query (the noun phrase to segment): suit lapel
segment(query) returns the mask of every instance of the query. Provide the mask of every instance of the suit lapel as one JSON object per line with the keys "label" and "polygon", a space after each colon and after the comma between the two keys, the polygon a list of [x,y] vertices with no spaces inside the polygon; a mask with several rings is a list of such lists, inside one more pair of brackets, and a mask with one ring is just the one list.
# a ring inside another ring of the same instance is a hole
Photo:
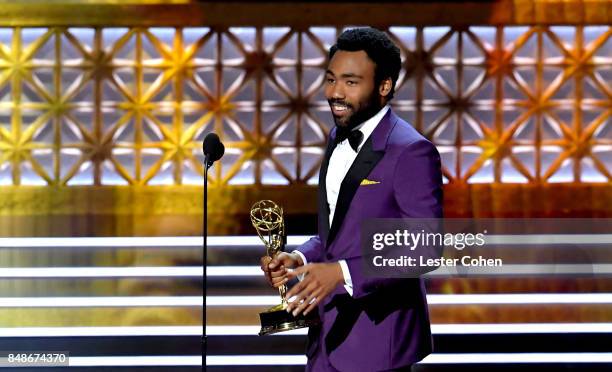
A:
{"label": "suit lapel", "polygon": [[384,155],[384,151],[374,151],[372,145],[372,136],[370,136],[364,144],[350,168],[341,185],[332,223],[327,240],[328,246],[333,241],[343,221],[350,204],[361,182],[372,170]]}
{"label": "suit lapel", "polygon": [[[384,154],[388,138],[398,118],[390,108],[364,144],[341,184],[335,211],[331,227],[325,231],[327,235],[327,246],[333,242],[344,220],[346,214],[354,196],[362,180],[367,177],[372,170],[381,159]],[[325,219],[329,227],[329,208],[327,202],[327,196],[326,187],[323,187],[323,194],[327,215]],[[329,154],[326,154],[325,175],[327,171],[327,166],[331,152],[328,147]],[[318,189],[321,190],[321,178]],[[323,179],[323,185],[325,185],[325,176]]]}
{"label": "suit lapel", "polygon": [[318,200],[318,207],[319,215],[318,226],[321,240],[325,245],[329,232],[329,206],[327,200],[326,180],[326,176],[330,158],[334,148],[335,127],[330,134],[329,139],[319,175]]}

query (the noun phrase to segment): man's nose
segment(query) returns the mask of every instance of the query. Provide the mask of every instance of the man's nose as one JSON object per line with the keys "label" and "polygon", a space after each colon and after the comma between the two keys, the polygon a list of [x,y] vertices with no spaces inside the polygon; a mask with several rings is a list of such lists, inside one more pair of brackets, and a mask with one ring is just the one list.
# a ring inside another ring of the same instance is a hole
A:
{"label": "man's nose", "polygon": [[329,87],[329,92],[328,96],[331,98],[336,99],[342,99],[345,97],[344,90],[341,85],[337,83]]}

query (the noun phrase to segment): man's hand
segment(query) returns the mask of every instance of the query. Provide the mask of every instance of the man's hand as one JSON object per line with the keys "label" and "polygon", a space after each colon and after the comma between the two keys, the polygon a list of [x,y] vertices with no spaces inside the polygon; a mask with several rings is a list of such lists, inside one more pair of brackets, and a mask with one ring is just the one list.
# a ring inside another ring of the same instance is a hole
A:
{"label": "man's hand", "polygon": [[273,259],[268,256],[261,257],[260,262],[262,271],[263,271],[266,278],[270,285],[276,288],[286,283],[289,279],[287,276],[288,271],[285,269],[298,267],[304,265],[299,255],[294,253],[279,252]]}
{"label": "man's hand", "polygon": [[287,278],[292,278],[302,274],[306,274],[303,280],[293,286],[286,296],[288,300],[294,296],[294,301],[290,302],[286,311],[292,312],[295,317],[303,311],[305,316],[311,311],[340,284],[344,282],[344,278],[340,264],[336,262],[334,263],[316,263],[310,264],[300,267],[293,271],[287,273]]}

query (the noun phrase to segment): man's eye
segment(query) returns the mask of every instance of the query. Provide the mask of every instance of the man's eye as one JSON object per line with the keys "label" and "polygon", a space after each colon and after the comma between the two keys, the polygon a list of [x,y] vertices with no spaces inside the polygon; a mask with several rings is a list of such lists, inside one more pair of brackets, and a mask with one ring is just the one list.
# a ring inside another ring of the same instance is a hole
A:
{"label": "man's eye", "polygon": [[335,80],[331,78],[327,78],[327,82],[328,84],[332,84],[336,81]]}
{"label": "man's eye", "polygon": [[357,85],[357,82],[355,81],[347,81],[347,85],[352,86]]}

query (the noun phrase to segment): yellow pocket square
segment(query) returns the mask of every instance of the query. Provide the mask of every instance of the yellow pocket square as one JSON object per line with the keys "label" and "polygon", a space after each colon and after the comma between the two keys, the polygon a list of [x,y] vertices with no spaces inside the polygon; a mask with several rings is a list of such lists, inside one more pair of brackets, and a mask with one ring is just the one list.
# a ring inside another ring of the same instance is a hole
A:
{"label": "yellow pocket square", "polygon": [[367,179],[363,179],[360,184],[361,186],[368,185],[380,184],[380,182],[376,181],[369,180]]}

